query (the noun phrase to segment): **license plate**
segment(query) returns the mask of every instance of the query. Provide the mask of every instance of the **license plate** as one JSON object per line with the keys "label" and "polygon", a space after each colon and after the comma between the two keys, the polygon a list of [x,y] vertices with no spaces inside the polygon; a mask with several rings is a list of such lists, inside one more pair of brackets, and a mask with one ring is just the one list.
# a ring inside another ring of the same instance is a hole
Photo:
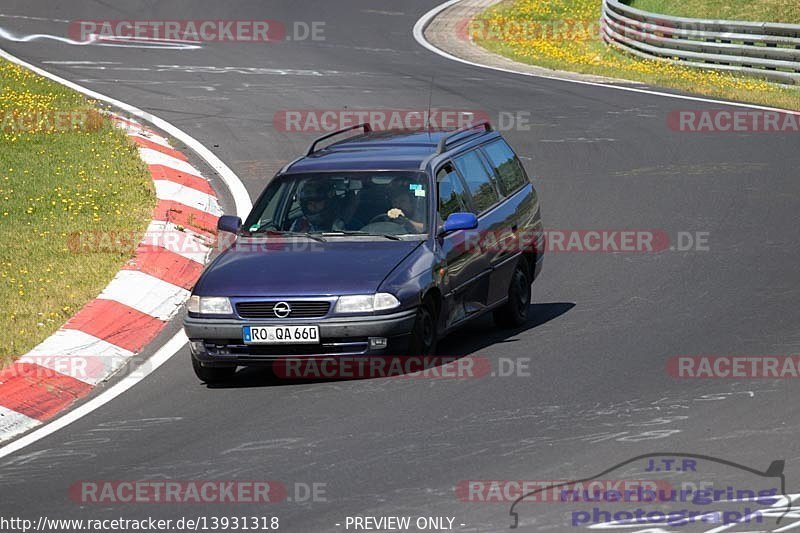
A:
{"label": "license plate", "polygon": [[319,328],[315,325],[310,326],[306,325],[302,326],[243,326],[243,338],[245,344],[319,344]]}

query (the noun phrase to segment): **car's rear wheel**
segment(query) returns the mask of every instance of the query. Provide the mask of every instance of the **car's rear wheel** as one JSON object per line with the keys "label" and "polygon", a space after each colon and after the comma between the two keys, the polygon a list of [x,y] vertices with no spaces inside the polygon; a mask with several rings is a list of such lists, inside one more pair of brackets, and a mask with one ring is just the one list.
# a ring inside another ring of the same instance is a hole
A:
{"label": "car's rear wheel", "polygon": [[524,324],[528,318],[528,312],[531,299],[531,282],[524,262],[520,261],[516,268],[512,277],[508,292],[508,300],[504,305],[495,310],[493,315],[496,325],[503,327],[518,327]]}
{"label": "car's rear wheel", "polygon": [[408,355],[413,356],[425,356],[434,355],[436,351],[438,337],[436,308],[433,302],[430,298],[426,298],[418,309],[409,345]]}
{"label": "car's rear wheel", "polygon": [[214,366],[203,366],[193,355],[192,360],[193,369],[197,377],[202,381],[208,384],[212,384],[230,380],[234,375],[236,370],[236,366],[222,366],[218,367]]}

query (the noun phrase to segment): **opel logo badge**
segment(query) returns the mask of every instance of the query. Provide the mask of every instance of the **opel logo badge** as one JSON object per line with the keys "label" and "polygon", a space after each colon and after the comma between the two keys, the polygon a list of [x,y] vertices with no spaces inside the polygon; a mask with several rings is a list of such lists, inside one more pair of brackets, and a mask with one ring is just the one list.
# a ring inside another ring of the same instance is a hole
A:
{"label": "opel logo badge", "polygon": [[291,312],[291,306],[286,302],[278,302],[273,306],[273,311],[276,317],[280,318],[284,318],[288,317]]}

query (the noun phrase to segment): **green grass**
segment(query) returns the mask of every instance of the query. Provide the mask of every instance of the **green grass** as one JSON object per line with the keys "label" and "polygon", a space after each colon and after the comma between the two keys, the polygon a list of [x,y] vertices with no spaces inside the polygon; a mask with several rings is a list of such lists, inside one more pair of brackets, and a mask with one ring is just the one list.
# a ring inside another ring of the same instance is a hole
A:
{"label": "green grass", "polygon": [[685,17],[698,18],[738,20],[769,22],[780,22],[800,24],[800,3],[796,0],[697,0],[689,1],[667,0],[632,0],[630,6],[653,12]]}
{"label": "green grass", "polygon": [[[142,235],[150,219],[155,202],[151,179],[135,148],[125,134],[100,115],[93,103],[74,92],[0,59],[0,366],[25,353],[51,334],[88,301],[97,295],[131,255],[131,250],[96,253],[79,252],[70,243],[76,233],[115,231]],[[55,112],[68,112],[87,119],[87,127],[67,128],[52,121]]]}
{"label": "green grass", "polygon": [[488,50],[521,62],[558,70],[564,70],[634,81],[712,97],[792,109],[800,109],[800,88],[775,84],[756,78],[641,59],[606,45],[600,38],[598,21],[601,13],[601,0],[506,0],[478,15],[469,26],[468,31],[474,41]]}

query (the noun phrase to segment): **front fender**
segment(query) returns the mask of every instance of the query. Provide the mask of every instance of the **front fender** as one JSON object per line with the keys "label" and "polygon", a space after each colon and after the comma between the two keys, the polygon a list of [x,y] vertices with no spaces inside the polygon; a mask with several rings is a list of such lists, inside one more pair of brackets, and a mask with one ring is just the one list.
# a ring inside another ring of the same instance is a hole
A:
{"label": "front fender", "polygon": [[425,242],[401,262],[384,280],[380,286],[380,291],[394,294],[401,301],[401,309],[409,309],[419,306],[425,294],[434,287],[443,290],[439,286],[442,277],[436,275],[437,263],[434,250],[429,242]]}

